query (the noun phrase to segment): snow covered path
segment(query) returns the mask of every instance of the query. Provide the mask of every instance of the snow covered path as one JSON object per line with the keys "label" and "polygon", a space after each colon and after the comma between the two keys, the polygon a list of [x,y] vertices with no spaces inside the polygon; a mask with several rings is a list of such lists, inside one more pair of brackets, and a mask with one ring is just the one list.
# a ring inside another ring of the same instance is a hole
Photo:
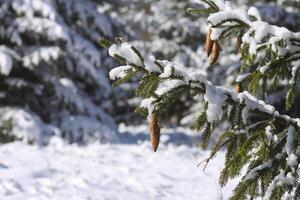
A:
{"label": "snow covered path", "polygon": [[190,147],[186,145],[176,146],[172,144],[162,145],[157,153],[152,153],[149,142],[141,142],[141,144],[92,144],[84,147],[76,145],[65,145],[59,139],[55,139],[48,147],[31,146],[18,142],[4,145],[0,147],[0,200],[7,200],[34,199],[41,200],[45,199],[74,200],[90,199],[105,200],[199,200],[212,200],[227,199],[236,183],[232,182],[222,190],[217,183],[218,174],[223,164],[223,155],[221,154],[209,164],[205,172],[196,166],[198,162],[207,156],[207,152],[201,152],[199,148]]}

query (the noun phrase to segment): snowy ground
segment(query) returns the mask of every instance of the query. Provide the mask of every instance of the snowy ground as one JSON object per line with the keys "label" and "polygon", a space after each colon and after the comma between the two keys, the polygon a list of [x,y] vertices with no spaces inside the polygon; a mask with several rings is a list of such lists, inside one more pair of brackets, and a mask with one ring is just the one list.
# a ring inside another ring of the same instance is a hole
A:
{"label": "snowy ground", "polygon": [[[0,147],[0,200],[6,200],[35,199],[39,200],[48,199],[75,200],[80,199],[117,200],[212,200],[227,199],[236,183],[231,181],[225,188],[220,188],[217,183],[218,174],[223,164],[223,153],[219,154],[208,166],[205,172],[196,165],[207,156],[208,152],[201,152],[199,148],[193,147],[189,142],[192,137],[188,134],[177,133],[173,134],[167,131],[162,139],[164,144],[160,146],[157,153],[152,152],[148,141],[144,141],[146,135],[141,132],[126,133],[127,129],[123,128],[124,132],[119,143],[113,144],[91,144],[87,146],[66,145],[59,139],[55,138],[48,147],[31,146],[18,142],[4,145]],[[178,145],[174,143],[176,137],[180,138],[186,143]]]}

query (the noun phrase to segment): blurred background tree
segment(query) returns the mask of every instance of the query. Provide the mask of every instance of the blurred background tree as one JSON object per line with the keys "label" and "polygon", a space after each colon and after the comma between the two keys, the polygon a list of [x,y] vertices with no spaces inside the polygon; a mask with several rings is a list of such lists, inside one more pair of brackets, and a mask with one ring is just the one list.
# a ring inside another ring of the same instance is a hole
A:
{"label": "blurred background tree", "polygon": [[110,38],[115,35],[125,34],[123,27],[116,19],[112,19],[103,12],[103,1],[70,0],[0,0],[0,67],[1,71],[0,84],[0,103],[1,107],[0,116],[1,136],[2,140],[9,140],[14,138],[21,139],[31,142],[47,143],[48,136],[55,134],[60,135],[70,142],[87,141],[97,139],[101,141],[112,140],[117,130],[114,120],[106,111],[114,109],[103,106],[110,99],[112,89],[107,78],[107,66],[111,61],[107,59],[106,53],[97,45],[97,41],[103,37]]}

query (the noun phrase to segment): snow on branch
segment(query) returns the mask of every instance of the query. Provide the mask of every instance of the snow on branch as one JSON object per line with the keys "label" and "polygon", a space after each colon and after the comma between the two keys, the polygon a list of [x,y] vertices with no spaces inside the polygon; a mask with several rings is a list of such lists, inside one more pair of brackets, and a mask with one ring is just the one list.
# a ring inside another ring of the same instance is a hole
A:
{"label": "snow on branch", "polygon": [[42,62],[48,63],[52,61],[56,61],[62,53],[59,47],[55,46],[53,47],[39,47],[30,52],[22,58],[24,66],[31,69],[35,66],[37,66]]}
{"label": "snow on branch", "polygon": [[[286,28],[268,24],[267,22],[261,21],[261,17],[258,10],[254,7],[251,7],[247,10],[238,8],[234,8],[230,2],[226,1],[218,4],[218,11],[213,13],[208,17],[208,21],[212,28],[212,32],[211,36],[212,40],[217,40],[221,39],[226,36],[226,34],[233,30],[238,28],[240,29],[242,28],[244,32],[242,39],[243,44],[249,45],[250,53],[255,54],[259,53],[264,54],[264,52],[261,52],[262,47],[266,46],[270,46],[273,52],[281,56],[290,56],[294,54],[299,54],[300,48],[300,34],[298,31],[297,33],[290,31]],[[227,6],[223,6],[224,3]],[[263,55],[259,56],[263,58]]]}
{"label": "snow on branch", "polygon": [[[128,43],[119,44],[114,44],[110,46],[109,51],[111,56],[124,58],[128,68],[131,67],[138,70],[146,75],[153,74],[160,80],[155,89],[153,97],[157,99],[148,104],[143,103],[143,106],[147,105],[150,113],[155,112],[154,106],[160,103],[161,97],[183,86],[187,86],[189,90],[201,91],[208,106],[207,113],[209,122],[219,121],[222,109],[226,100],[232,100],[238,104],[242,103],[244,106],[242,113],[243,123],[247,123],[250,112],[255,110],[277,118],[285,119],[287,124],[293,123],[296,126],[300,127],[300,119],[296,118],[292,118],[279,114],[272,105],[268,105],[263,101],[256,98],[246,91],[241,93],[237,93],[221,87],[215,86],[209,81],[205,77],[203,74],[186,73],[181,69],[168,61],[155,60],[152,64],[158,63],[164,70],[160,73],[156,71],[148,71],[143,64],[143,56],[142,59],[136,49],[133,50]],[[126,76],[126,70],[115,70],[119,68],[116,68],[111,71],[113,80],[117,77],[121,78]]]}
{"label": "snow on branch", "polygon": [[17,0],[12,3],[12,8],[20,15],[24,15],[28,17],[33,17],[35,13],[38,13],[44,17],[49,19],[54,20],[56,16],[55,14],[56,12],[54,8],[53,2],[49,1],[39,0],[33,0],[29,1],[25,0]]}
{"label": "snow on branch", "polygon": [[[203,109],[198,112],[202,112],[196,121],[195,128],[202,131],[201,146],[206,148],[215,125],[225,119],[229,124],[234,124],[230,129],[219,136],[219,141],[215,143],[212,149],[210,157],[205,160],[206,164],[210,161],[223,146],[227,144],[227,154],[230,155],[225,162],[225,166],[221,173],[220,180],[221,185],[225,185],[228,179],[239,175],[241,170],[247,163],[251,163],[248,168],[247,172],[238,186],[232,198],[235,199],[240,199],[242,195],[246,195],[245,191],[249,185],[257,182],[266,170],[276,176],[273,182],[269,184],[268,193],[264,196],[268,197],[275,187],[283,184],[289,187],[295,188],[295,176],[299,160],[299,152],[294,144],[296,130],[299,130],[300,124],[300,119],[279,114],[272,105],[268,105],[263,101],[256,98],[246,91],[241,93],[237,93],[221,87],[215,86],[201,74],[186,73],[177,66],[168,61],[153,60],[163,69],[159,72],[148,71],[143,64],[144,57],[140,57],[141,56],[138,50],[134,48],[128,48],[124,54],[124,49],[118,47],[116,43],[110,46],[114,52],[113,57],[120,58],[119,53],[125,56],[122,61],[136,70],[143,74],[137,93],[145,98],[141,103],[140,108],[146,110],[147,117],[150,125],[152,116],[156,116],[164,112],[173,101],[184,92],[188,92],[196,94],[203,95]],[[259,151],[265,151],[263,147],[266,145],[266,140],[269,148],[274,148],[273,153],[268,160],[262,160],[258,154]],[[120,70],[120,74],[113,70],[114,74],[113,78],[127,78],[125,74],[126,70]],[[281,133],[272,134],[272,129],[277,126],[284,131]],[[137,65],[136,57],[140,58],[141,65]],[[261,118],[256,118],[254,114],[258,114]],[[232,145],[236,147],[236,151],[232,150]],[[286,166],[293,172],[286,171]],[[239,145],[237,141],[245,141]],[[267,139],[260,140],[260,136]],[[288,194],[293,196],[296,192]],[[123,50],[118,53],[118,48]],[[256,149],[246,149],[251,147]]]}
{"label": "snow on branch", "polygon": [[[192,73],[187,74],[183,71],[179,69],[174,65],[171,67],[170,62],[157,60],[155,61],[158,63],[164,68],[164,71],[160,73],[146,70],[143,65],[139,59],[139,56],[130,47],[129,43],[122,43],[121,46],[116,44],[112,45],[109,50],[111,55],[115,56],[118,55],[125,58],[130,68],[130,63],[134,63],[133,68],[139,67],[144,69],[147,73],[158,73],[157,77],[169,78],[169,79],[160,81],[155,91],[158,96],[162,96],[167,93],[180,86],[184,85],[188,86],[191,90],[199,88],[205,88],[205,100],[208,104],[209,109],[207,111],[208,116],[216,116],[209,118],[211,122],[215,121],[219,118],[222,108],[224,102],[228,99],[234,100],[238,103],[242,102],[246,105],[243,110],[243,120],[245,124],[248,119],[248,115],[250,111],[257,110],[275,117],[281,117],[286,119],[287,123],[292,122],[300,126],[300,119],[288,118],[287,116],[283,116],[275,112],[275,108],[271,105],[269,105],[262,101],[257,99],[248,92],[246,91],[238,94],[227,89],[215,86],[209,81],[207,81],[204,75],[200,74],[196,75]],[[125,76],[126,71],[121,70],[118,75],[116,68],[112,70],[113,74],[112,78],[119,77],[121,78]],[[166,66],[162,65],[167,62]],[[173,71],[173,77],[171,72],[171,71]],[[123,47],[129,47],[125,49]]]}
{"label": "snow on branch", "polygon": [[1,48],[0,50],[0,73],[7,76],[8,74],[9,76],[11,69],[12,71],[13,64],[13,60],[11,56],[11,55],[4,51],[1,51]]}
{"label": "snow on branch", "polygon": [[[60,40],[65,41],[69,40],[68,31],[57,22],[54,21],[47,18],[40,18],[36,17],[32,19],[29,19],[24,17],[20,17],[15,20],[14,25],[17,29],[17,33],[15,34],[24,33],[28,33],[33,32],[37,35],[46,36],[47,40],[53,41]],[[32,34],[30,35],[29,33],[29,36],[33,36]]]}
{"label": "snow on branch", "polygon": [[[281,114],[271,105],[255,97],[247,91],[238,93],[222,87],[216,86],[206,79],[205,75],[198,73],[190,73],[173,63],[165,60],[149,59],[133,46],[117,39],[117,44],[112,44],[107,41],[101,41],[102,45],[109,48],[109,54],[121,63],[121,68],[113,69],[111,78],[117,82],[121,83],[126,81],[136,74],[142,74],[137,91],[138,95],[144,98],[137,112],[147,117],[151,128],[151,118],[154,116],[158,118],[175,102],[186,93],[202,96],[200,100],[203,105],[203,109],[199,110],[199,116],[195,122],[195,129],[202,132],[201,147],[205,149],[216,126],[222,122],[229,122],[225,132],[221,134],[213,145],[210,158],[204,160],[207,164],[221,148],[226,147],[227,153],[225,160],[225,166],[221,173],[220,180],[221,185],[225,185],[229,179],[239,176],[242,172],[243,166],[248,168],[244,177],[236,189],[232,199],[246,199],[247,195],[251,196],[251,187],[256,187],[262,176],[279,177],[274,187],[282,185],[292,188],[296,188],[296,181],[290,177],[296,176],[300,153],[295,143],[300,126],[300,119]],[[286,29],[270,25],[262,21],[257,10],[253,8],[247,11],[239,10],[233,11],[229,3],[221,0],[213,2],[209,0],[204,0],[211,3],[207,6],[212,14],[208,19],[211,25],[210,44],[206,50],[213,55],[212,65],[219,56],[220,48],[216,49],[212,46],[219,46],[219,40],[227,37],[231,31],[235,32],[243,31],[242,45],[245,53],[253,51],[258,61],[262,56],[273,55],[264,60],[275,61],[280,58],[298,65],[295,61],[300,59],[294,56],[300,53],[299,33],[294,33]],[[254,74],[248,74],[239,78],[241,82]],[[292,73],[297,74],[299,67],[293,67]],[[264,71],[268,69],[262,69],[258,71]],[[270,174],[264,175],[265,171]],[[266,65],[257,65],[263,67]]]}
{"label": "snow on branch", "polygon": [[296,95],[296,85],[300,78],[299,73],[300,47],[300,32],[293,32],[284,27],[275,26],[263,21],[258,9],[252,6],[248,9],[236,7],[232,2],[220,0],[216,1],[206,0],[201,2],[206,6],[206,9],[198,11],[209,13],[208,22],[210,26],[206,41],[206,49],[208,56],[212,54],[211,64],[214,64],[219,55],[221,47],[214,51],[213,45],[218,44],[217,47],[232,36],[237,37],[237,50],[241,55],[241,64],[240,69],[243,74],[239,75],[235,81],[244,89],[265,96],[272,92],[272,89],[280,77],[285,81],[284,86],[287,90],[286,97],[286,110],[290,110],[294,99]]}
{"label": "snow on branch", "polygon": [[[116,45],[105,41],[100,42],[109,48],[109,54],[121,63],[121,68],[113,70],[111,78],[117,82],[121,83],[126,81],[136,74],[141,77],[136,94],[144,98],[137,112],[148,117],[149,127],[159,127],[157,120],[153,125],[151,120],[153,116],[157,119],[176,101],[181,101],[180,97],[187,93],[193,96],[201,96],[199,100],[203,105],[195,122],[194,128],[202,133],[201,142],[201,148],[207,148],[213,132],[221,122],[228,122],[225,132],[220,134],[217,141],[212,146],[211,156],[203,162],[208,163],[216,154],[219,150],[225,147],[227,152],[225,160],[225,166],[221,173],[220,184],[225,185],[227,181],[240,175],[245,167],[249,168],[234,192],[232,199],[245,199],[252,197],[274,195],[273,189],[288,189],[285,195],[290,195],[291,199],[295,198],[296,192],[300,190],[297,181],[294,177],[299,177],[299,137],[300,119],[281,114],[272,106],[250,94],[247,90],[235,92],[215,85],[206,79],[205,75],[197,73],[189,73],[184,69],[171,62],[163,60],[149,59],[133,46],[118,39]],[[242,82],[247,79],[252,78],[256,81],[255,87],[260,87],[259,81],[268,70],[278,67],[288,66],[288,76],[293,73],[293,78],[291,82],[296,83],[300,56],[300,33],[295,33],[285,28],[271,25],[263,21],[257,9],[251,8],[247,10],[236,8],[228,1],[218,0],[214,1],[208,0],[202,0],[206,6],[205,11],[188,10],[192,13],[201,13],[210,14],[208,20],[211,30],[208,34],[206,49],[208,56],[212,55],[210,64],[214,64],[218,58],[221,50],[221,41],[234,34],[240,38],[243,65],[249,64],[249,71],[237,79]],[[266,180],[269,187],[266,194],[264,189],[252,190]],[[273,77],[282,77],[275,72]]]}

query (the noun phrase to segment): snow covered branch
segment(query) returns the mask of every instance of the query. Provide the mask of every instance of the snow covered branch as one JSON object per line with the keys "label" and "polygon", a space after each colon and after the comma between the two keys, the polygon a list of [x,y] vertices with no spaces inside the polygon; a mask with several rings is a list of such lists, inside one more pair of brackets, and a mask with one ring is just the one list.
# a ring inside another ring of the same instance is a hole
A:
{"label": "snow covered branch", "polygon": [[232,36],[237,37],[237,47],[241,54],[242,64],[240,70],[244,73],[236,78],[236,82],[243,85],[246,90],[260,94],[264,97],[271,92],[273,88],[280,80],[287,90],[286,103],[286,110],[291,109],[292,103],[296,94],[295,90],[299,77],[300,43],[300,33],[291,31],[284,27],[280,27],[264,22],[257,8],[251,7],[248,9],[235,7],[232,2],[220,0],[215,2],[212,7],[211,0],[200,2],[205,5],[206,9],[199,11],[209,13],[208,21],[211,32],[208,33],[209,38],[216,43],[220,44]]}
{"label": "snow covered branch", "polygon": [[[283,156],[279,159],[283,162],[278,166],[270,164],[270,171],[280,169],[284,170],[286,166],[290,169],[294,167],[300,155],[295,145],[292,141],[297,137],[296,134],[291,134],[291,130],[298,131],[300,126],[300,119],[279,114],[272,105],[268,105],[263,101],[256,98],[247,91],[239,93],[220,87],[213,85],[202,73],[187,73],[169,61],[150,59],[142,55],[136,48],[129,44],[124,42],[117,44],[110,44],[102,40],[101,44],[109,44],[109,54],[121,62],[122,66],[113,69],[110,74],[111,78],[121,83],[138,74],[143,74],[140,83],[137,94],[145,98],[137,111],[150,119],[153,114],[158,116],[165,112],[169,106],[173,104],[176,100],[180,100],[180,96],[187,92],[196,95],[203,95],[203,100],[204,108],[203,112],[199,111],[199,117],[195,123],[195,128],[202,132],[201,147],[206,148],[215,126],[222,121],[227,121],[231,125],[225,133],[220,136],[218,141],[212,151],[212,157],[220,150],[220,146],[227,145],[227,152],[230,156],[226,160],[224,169],[220,178],[220,180],[223,185],[227,182],[228,178],[232,178],[239,174],[243,166],[250,162],[249,170],[246,176],[243,180],[248,183],[251,178],[261,173],[254,173],[255,167],[266,164],[263,158],[249,151],[251,147],[263,152],[267,151],[265,146],[272,147],[271,158],[276,160],[279,154]],[[244,192],[248,188],[242,183],[238,189]],[[240,162],[239,166],[233,165],[232,161]],[[287,182],[287,185],[294,187],[295,183]],[[239,145],[233,150],[232,145]],[[256,183],[257,178],[252,184]]]}

